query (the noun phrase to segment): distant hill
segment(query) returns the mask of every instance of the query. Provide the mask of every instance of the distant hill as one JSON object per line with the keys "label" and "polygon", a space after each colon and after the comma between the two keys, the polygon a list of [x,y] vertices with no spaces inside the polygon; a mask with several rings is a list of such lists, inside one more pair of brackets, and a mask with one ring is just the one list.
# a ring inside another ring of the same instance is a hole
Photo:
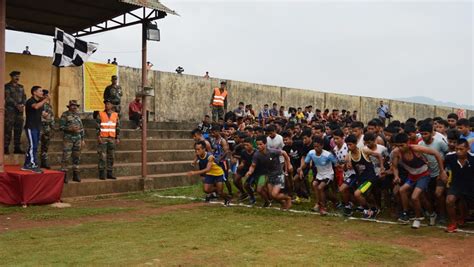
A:
{"label": "distant hill", "polygon": [[444,106],[456,108],[460,108],[465,109],[474,110],[474,105],[462,105],[451,102],[449,102],[439,101],[428,97],[420,96],[415,96],[411,97],[401,98],[396,98],[396,100],[411,102],[430,105]]}

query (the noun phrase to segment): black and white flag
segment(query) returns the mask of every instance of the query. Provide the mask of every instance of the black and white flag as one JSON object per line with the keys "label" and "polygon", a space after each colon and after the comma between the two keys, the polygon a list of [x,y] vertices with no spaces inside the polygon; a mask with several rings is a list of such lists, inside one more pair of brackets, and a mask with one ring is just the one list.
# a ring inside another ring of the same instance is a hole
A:
{"label": "black and white flag", "polygon": [[98,44],[84,41],[76,38],[73,36],[64,32],[63,30],[57,28],[55,29],[54,48],[53,65],[59,67],[77,66],[81,66],[87,60],[89,56],[97,50]]}

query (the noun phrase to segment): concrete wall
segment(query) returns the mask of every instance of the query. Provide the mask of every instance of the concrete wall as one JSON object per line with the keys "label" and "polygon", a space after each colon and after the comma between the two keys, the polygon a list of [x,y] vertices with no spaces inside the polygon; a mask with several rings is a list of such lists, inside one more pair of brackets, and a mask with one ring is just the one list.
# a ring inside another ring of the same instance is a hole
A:
{"label": "concrete wall", "polygon": [[[266,104],[270,105],[275,102],[286,107],[303,107],[311,104],[316,109],[334,108],[359,111],[359,119],[365,122],[377,116],[376,109],[380,100],[384,100],[390,107],[395,120],[404,121],[412,116],[418,119],[437,116],[446,117],[446,115],[457,110],[453,108],[410,103],[401,101],[320,92],[311,90],[306,90],[236,81],[228,81],[229,97],[228,96],[229,110],[236,108],[240,101],[252,105],[257,112]],[[207,79],[197,76],[155,71],[150,71],[148,75],[148,86],[155,88],[155,97],[150,98],[147,104],[150,111],[150,119],[157,121],[200,121],[205,114],[210,114],[209,104],[213,89],[218,86],[220,80],[213,78]],[[74,99],[83,104],[83,72],[81,67],[72,67],[56,69],[51,66],[52,59],[50,57],[30,56],[11,53],[7,53],[5,76],[9,80],[8,73],[13,70],[18,70],[22,72],[21,82],[25,87],[28,96],[30,87],[37,84],[50,89],[53,101],[53,105],[58,116],[64,111],[69,100]],[[122,108],[125,117],[128,113],[128,105],[134,98],[141,84],[141,69],[119,66],[119,82],[123,89]],[[474,116],[474,111],[467,111],[468,117]]]}

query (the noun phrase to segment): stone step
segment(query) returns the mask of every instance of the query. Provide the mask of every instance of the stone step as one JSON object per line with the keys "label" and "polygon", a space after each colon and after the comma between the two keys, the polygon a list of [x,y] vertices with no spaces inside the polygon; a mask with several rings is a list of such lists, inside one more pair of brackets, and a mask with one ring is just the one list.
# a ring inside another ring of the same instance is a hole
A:
{"label": "stone step", "polygon": [[[148,139],[147,144],[147,150],[188,150],[193,148],[194,141],[191,139]],[[126,151],[130,150],[141,151],[141,139],[122,139],[119,145],[116,147],[117,151]],[[62,151],[63,147],[63,143],[62,139],[53,139],[50,144],[49,151],[53,151],[57,152]],[[86,144],[82,151],[97,151],[97,139],[85,139]]]}
{"label": "stone step", "polygon": [[[148,150],[147,157],[149,162],[179,161],[193,160],[194,156],[194,150],[188,150]],[[141,162],[141,151],[137,150],[132,151],[116,151],[115,156],[115,163],[137,163]],[[82,151],[81,156],[81,164],[94,164],[98,162],[98,156],[96,151]],[[10,165],[20,165],[24,163],[25,155],[16,154],[14,155],[5,155],[5,164]],[[62,152],[52,152],[48,154],[49,158],[49,165],[61,165]],[[68,163],[71,164],[71,161]]]}
{"label": "stone step", "polygon": [[[70,182],[63,187],[62,198],[71,198],[89,196],[105,195],[123,193],[143,191],[144,180],[139,176],[127,176],[125,177],[120,177],[116,180],[105,180],[105,181],[93,179],[85,179],[80,183],[74,182]],[[196,176],[190,177],[186,176],[186,173],[173,173],[169,174],[150,175],[149,177],[153,180],[153,189],[158,189],[175,187],[192,185],[198,182],[200,178]]]}
{"label": "stone step", "polygon": [[[181,172],[185,172],[195,169],[191,166],[192,160],[188,160],[184,161],[179,161],[157,162],[148,162],[147,167],[148,173],[149,175],[162,174],[176,173]],[[114,164],[113,172],[115,177],[126,176],[137,176],[141,175],[141,162],[137,162],[135,163],[118,163]],[[82,179],[98,179],[98,164],[80,164],[80,174]],[[61,166],[57,165],[53,165],[51,169],[59,170]],[[69,171],[69,176],[72,177],[71,169]]]}
{"label": "stone step", "polygon": [[[148,129],[147,134],[148,139],[187,139],[191,138],[191,130],[160,130]],[[125,129],[120,130],[120,137],[123,139],[129,139],[127,138],[136,139],[140,139],[143,133],[139,130]],[[85,129],[85,134],[86,138],[97,138],[96,130],[91,128]]]}
{"label": "stone step", "polygon": [[[147,124],[147,128],[149,129],[172,130],[191,130],[195,128],[196,128],[199,123],[189,122],[148,122]],[[121,128],[126,129],[131,129],[135,128],[135,124],[131,121],[127,120],[121,120],[120,123],[121,124]],[[95,128],[96,126],[96,120],[86,119],[82,120],[85,128]]]}
{"label": "stone step", "polygon": [[[194,150],[148,150],[147,156],[147,160],[150,162],[178,161],[193,160],[194,156]],[[136,151],[116,151],[115,156],[115,163],[137,163],[141,162],[141,151],[134,150]],[[81,164],[94,164],[98,162],[98,155],[96,151],[89,151],[81,153]],[[60,152],[49,153],[49,163],[52,165],[60,165],[61,163],[62,153]]]}

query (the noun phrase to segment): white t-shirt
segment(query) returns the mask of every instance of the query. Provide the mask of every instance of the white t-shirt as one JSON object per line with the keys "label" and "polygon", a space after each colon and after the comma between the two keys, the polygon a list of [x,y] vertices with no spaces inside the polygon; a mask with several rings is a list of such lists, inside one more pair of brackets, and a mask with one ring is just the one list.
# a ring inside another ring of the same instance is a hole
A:
{"label": "white t-shirt", "polygon": [[[375,172],[377,176],[380,176],[381,173],[380,164],[378,157],[372,156],[369,157],[372,162],[373,163]],[[377,144],[377,147],[375,151],[376,152],[382,155],[383,158],[389,157],[388,149],[384,146]],[[366,147],[364,147],[368,149],[370,148]]]}
{"label": "white t-shirt", "polygon": [[447,145],[448,143],[447,137],[442,134],[438,132],[435,132],[434,138],[435,140],[439,140],[445,142]]}
{"label": "white t-shirt", "polygon": [[[268,136],[267,137],[267,145],[266,143],[267,148],[272,149],[282,150],[284,146],[283,138],[281,135],[277,134],[276,135],[273,139]],[[281,163],[285,162],[284,161],[284,157],[282,156],[279,157]]]}
{"label": "white t-shirt", "polygon": [[314,149],[309,152],[305,158],[305,164],[309,164],[312,160],[317,169],[317,173],[316,178],[318,180],[322,180],[326,179],[333,180],[334,178],[333,164],[335,164],[336,160],[335,156],[331,153],[325,150],[323,150],[320,156],[317,156],[315,151]]}
{"label": "white t-shirt", "polygon": [[[348,156],[349,151],[346,143],[344,143],[340,150],[336,145],[333,150],[335,155],[338,162],[342,162],[345,161],[347,154]],[[353,175],[356,174],[354,170],[352,169],[348,169],[348,170],[344,172],[344,178],[348,178]]]}
{"label": "white t-shirt", "polygon": [[364,135],[361,135],[361,136],[357,143],[357,147],[361,150],[365,147],[364,140]]}

